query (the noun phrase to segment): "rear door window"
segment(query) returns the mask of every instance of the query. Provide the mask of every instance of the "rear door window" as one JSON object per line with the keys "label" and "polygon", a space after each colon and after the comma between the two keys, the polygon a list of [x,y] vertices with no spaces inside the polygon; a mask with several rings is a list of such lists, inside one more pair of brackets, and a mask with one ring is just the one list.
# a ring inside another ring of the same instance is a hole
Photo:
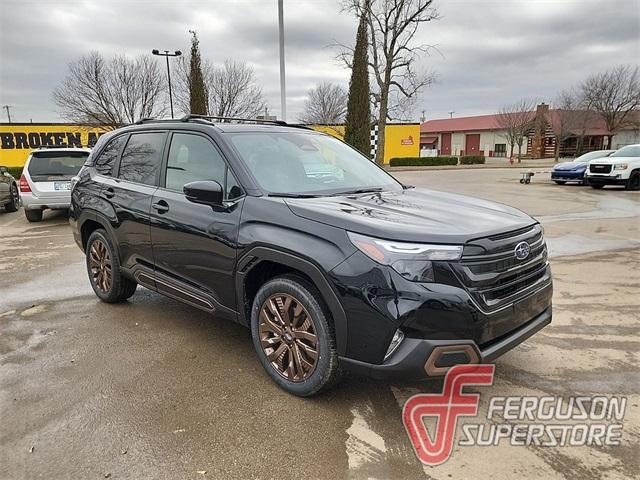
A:
{"label": "rear door window", "polygon": [[67,151],[63,152],[48,151],[42,152],[34,152],[28,166],[28,172],[34,181],[38,181],[36,177],[53,177],[70,178],[76,175],[85,162],[89,154],[85,151],[71,152]]}
{"label": "rear door window", "polygon": [[162,159],[164,145],[166,134],[165,132],[148,132],[144,133],[131,134],[121,157],[118,177],[123,180],[149,185],[157,185]]}

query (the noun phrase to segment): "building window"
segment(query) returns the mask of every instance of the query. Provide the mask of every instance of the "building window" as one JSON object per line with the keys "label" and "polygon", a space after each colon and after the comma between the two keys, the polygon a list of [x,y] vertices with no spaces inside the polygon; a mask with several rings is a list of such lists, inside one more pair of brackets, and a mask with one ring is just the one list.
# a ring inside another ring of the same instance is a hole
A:
{"label": "building window", "polygon": [[495,144],[494,152],[494,156],[497,157],[506,157],[507,152],[506,151],[506,144],[502,143],[504,144]]}

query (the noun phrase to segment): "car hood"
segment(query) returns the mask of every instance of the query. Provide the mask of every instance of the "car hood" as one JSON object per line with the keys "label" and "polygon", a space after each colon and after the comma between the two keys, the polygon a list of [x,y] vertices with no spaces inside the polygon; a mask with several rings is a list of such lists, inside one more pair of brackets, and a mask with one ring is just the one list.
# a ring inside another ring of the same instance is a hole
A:
{"label": "car hood", "polygon": [[284,199],[294,214],[301,217],[366,235],[393,240],[419,242],[449,243],[460,244],[475,238],[518,229],[537,223],[532,217],[516,209],[505,205],[466,196],[425,189],[409,189],[396,192],[381,192],[344,196],[337,196],[300,199]]}
{"label": "car hood", "polygon": [[586,166],[587,162],[565,162],[557,164],[554,168],[554,170],[565,170],[563,171],[570,170],[575,170],[584,169]]}
{"label": "car hood", "polygon": [[605,158],[601,158],[590,161],[589,163],[600,164],[607,164],[626,163],[639,160],[638,157],[607,157]]}

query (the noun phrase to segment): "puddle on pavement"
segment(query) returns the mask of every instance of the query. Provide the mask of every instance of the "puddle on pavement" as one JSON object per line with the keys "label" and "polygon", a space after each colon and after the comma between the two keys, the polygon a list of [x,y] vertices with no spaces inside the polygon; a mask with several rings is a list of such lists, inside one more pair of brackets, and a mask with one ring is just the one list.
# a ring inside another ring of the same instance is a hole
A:
{"label": "puddle on pavement", "polygon": [[565,256],[577,255],[594,252],[617,250],[633,248],[640,248],[640,240],[624,239],[600,239],[571,234],[558,237],[547,237],[546,240],[550,258]]}
{"label": "puddle on pavement", "polygon": [[624,198],[611,196],[603,198],[598,204],[596,209],[584,212],[569,213],[563,214],[538,216],[537,219],[543,224],[561,221],[578,220],[603,219],[611,219],[640,217],[640,207],[639,198]]}

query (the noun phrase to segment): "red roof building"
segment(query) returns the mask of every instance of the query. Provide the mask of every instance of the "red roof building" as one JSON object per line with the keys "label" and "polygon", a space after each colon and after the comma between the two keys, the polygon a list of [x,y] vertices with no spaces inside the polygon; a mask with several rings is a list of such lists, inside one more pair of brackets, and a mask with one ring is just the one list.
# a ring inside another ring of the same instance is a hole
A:
{"label": "red roof building", "polygon": [[[566,112],[550,109],[546,103],[539,104],[535,112],[529,112],[532,119],[529,135],[521,147],[521,155],[536,158],[555,157],[557,134],[562,131],[559,153],[563,157],[573,156],[589,151],[607,148],[610,134],[603,119],[592,112]],[[499,114],[492,114],[457,118],[429,120],[421,124],[421,150],[437,150],[438,155],[481,155],[491,157],[512,157],[518,154],[518,145],[511,146],[508,141],[506,131],[499,126]],[[624,129],[613,137],[612,148],[618,148],[624,145],[640,142],[640,133],[637,127]],[[570,117],[571,125],[567,125]]]}

